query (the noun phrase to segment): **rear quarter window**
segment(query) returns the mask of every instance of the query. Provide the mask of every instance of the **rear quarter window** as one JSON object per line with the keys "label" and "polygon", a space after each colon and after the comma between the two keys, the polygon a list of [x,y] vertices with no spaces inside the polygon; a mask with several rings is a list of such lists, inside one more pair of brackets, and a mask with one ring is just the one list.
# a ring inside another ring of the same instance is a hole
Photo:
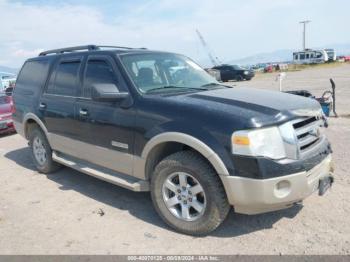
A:
{"label": "rear quarter window", "polygon": [[22,68],[18,77],[16,84],[15,93],[19,92],[22,90],[28,90],[27,94],[33,94],[35,93],[42,88],[46,81],[49,69],[49,61],[45,60],[40,60],[42,61],[27,61]]}

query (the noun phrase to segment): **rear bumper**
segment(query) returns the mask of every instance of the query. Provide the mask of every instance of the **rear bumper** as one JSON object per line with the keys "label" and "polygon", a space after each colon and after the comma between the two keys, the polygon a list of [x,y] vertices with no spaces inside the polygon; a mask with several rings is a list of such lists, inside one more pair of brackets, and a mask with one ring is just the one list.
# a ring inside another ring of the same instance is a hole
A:
{"label": "rear bumper", "polygon": [[225,188],[229,203],[234,206],[236,212],[246,214],[257,214],[287,208],[309,196],[318,189],[320,179],[328,176],[332,176],[333,168],[331,155],[329,154],[323,161],[310,170],[273,178],[265,179],[256,179],[233,176],[221,176]]}

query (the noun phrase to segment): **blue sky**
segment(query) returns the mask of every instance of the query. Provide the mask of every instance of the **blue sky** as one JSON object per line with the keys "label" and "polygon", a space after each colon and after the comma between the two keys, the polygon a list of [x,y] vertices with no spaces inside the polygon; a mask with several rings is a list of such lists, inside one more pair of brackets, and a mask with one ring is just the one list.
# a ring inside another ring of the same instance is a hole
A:
{"label": "blue sky", "polygon": [[199,29],[214,52],[223,62],[265,52],[281,49],[301,49],[302,26],[297,22],[304,19],[312,20],[308,27],[308,35],[307,42],[309,47],[319,47],[336,43],[350,43],[349,22],[350,1],[346,0],[235,0],[135,0],[131,1],[95,0],[25,0],[0,0],[1,19],[0,28],[0,65],[15,67],[20,66],[26,58],[37,55],[41,50],[68,46],[94,43],[103,44],[125,45],[171,51],[185,54],[205,65],[209,64],[208,58],[195,33],[195,28]]}

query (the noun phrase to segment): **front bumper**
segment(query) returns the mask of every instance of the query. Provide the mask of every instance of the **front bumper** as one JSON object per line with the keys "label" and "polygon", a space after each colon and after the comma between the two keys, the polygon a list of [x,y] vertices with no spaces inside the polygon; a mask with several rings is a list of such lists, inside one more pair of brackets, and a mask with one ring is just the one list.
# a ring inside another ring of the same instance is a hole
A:
{"label": "front bumper", "polygon": [[14,123],[13,125],[13,120],[11,119],[3,119],[5,120],[0,120],[0,134],[4,134],[8,133],[15,132]]}
{"label": "front bumper", "polygon": [[237,213],[249,214],[257,214],[287,208],[309,196],[318,189],[320,179],[330,176],[332,176],[333,169],[331,153],[323,161],[310,170],[273,178],[265,179],[257,179],[234,176],[221,176],[225,188],[229,203],[234,206],[234,208]]}

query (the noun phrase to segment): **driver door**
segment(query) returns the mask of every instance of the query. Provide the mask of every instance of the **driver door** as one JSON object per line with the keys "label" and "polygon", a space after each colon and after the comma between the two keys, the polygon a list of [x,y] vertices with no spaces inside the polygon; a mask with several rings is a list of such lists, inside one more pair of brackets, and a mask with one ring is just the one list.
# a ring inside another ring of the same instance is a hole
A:
{"label": "driver door", "polygon": [[134,133],[133,129],[135,114],[133,107],[127,108],[121,108],[121,102],[107,102],[95,101],[91,99],[91,88],[93,84],[115,84],[117,91],[124,92],[128,92],[125,82],[120,74],[113,58],[109,56],[92,55],[88,56],[83,76],[83,89],[82,96],[77,99],[76,106],[77,117],[82,135],[81,154],[81,158],[97,165],[111,169],[124,174],[132,174],[133,149]]}

